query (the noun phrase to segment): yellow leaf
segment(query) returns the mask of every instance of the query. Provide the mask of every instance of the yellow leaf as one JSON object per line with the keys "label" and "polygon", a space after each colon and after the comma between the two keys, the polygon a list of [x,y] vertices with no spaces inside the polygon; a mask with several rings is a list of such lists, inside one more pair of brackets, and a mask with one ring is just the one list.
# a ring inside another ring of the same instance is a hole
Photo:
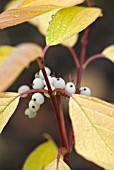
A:
{"label": "yellow leaf", "polygon": [[50,11],[56,8],[58,8],[57,6],[47,5],[44,5],[40,6],[33,6],[18,8],[7,10],[1,13],[0,16],[0,29],[6,28],[7,27],[12,26],[28,21],[33,18],[37,16]]}
{"label": "yellow leaf", "polygon": [[19,6],[22,7],[32,6],[43,5],[49,5],[49,4],[53,5],[66,7],[69,6],[73,6],[77,4],[79,4],[85,1],[86,0],[61,0],[63,1],[57,0],[33,0],[35,1],[31,0],[26,0]]}
{"label": "yellow leaf", "polygon": [[17,8],[20,4],[21,6],[21,3],[25,0],[12,0],[8,2],[5,7],[6,10]]}
{"label": "yellow leaf", "polygon": [[70,108],[70,116],[72,123],[74,132],[75,144],[75,148],[77,152],[85,158],[108,170],[113,170],[114,168],[114,105],[93,97],[89,97],[81,95],[74,94],[72,99],[71,97],[70,100],[69,104]]}
{"label": "yellow leaf", "polygon": [[106,56],[105,57],[113,62],[114,62],[114,44],[109,46],[103,50],[102,54]]}
{"label": "yellow leaf", "polygon": [[49,164],[51,162],[57,157],[58,150],[55,144],[52,140],[50,140],[46,142],[37,147],[29,156],[26,160],[24,166],[23,165],[23,170],[43,170],[43,168]]}
{"label": "yellow leaf", "polygon": [[60,43],[69,38],[75,34],[78,33],[83,30],[97,19],[101,14],[101,9],[97,8],[93,8],[85,7],[74,6],[74,7],[65,8],[61,10],[58,11],[52,19],[48,28],[46,35],[46,41],[47,45],[55,45]]}
{"label": "yellow leaf", "polygon": [[74,34],[73,36],[66,40],[62,42],[62,45],[68,47],[73,47],[76,43],[78,40],[78,34]]}
{"label": "yellow leaf", "polygon": [[14,47],[6,45],[2,45],[4,46],[0,46],[0,66],[4,63],[8,55],[10,55],[10,54],[14,49]]}
{"label": "yellow leaf", "polygon": [[24,68],[28,66],[30,62],[34,61],[38,57],[42,55],[42,48],[37,45],[33,43],[25,43],[18,45],[13,52],[9,55],[5,61],[5,62],[0,68],[0,91],[3,91],[7,89],[16,79],[19,75],[24,69]]}
{"label": "yellow leaf", "polygon": [[58,169],[57,168],[57,159],[55,160],[45,167],[44,170],[67,170],[71,170],[69,166],[63,161],[60,159],[59,162]]}
{"label": "yellow leaf", "polygon": [[18,104],[19,100],[19,98],[20,98],[18,93],[8,92],[4,93],[0,93],[0,133],[1,133],[4,127],[7,123],[14,112]]}

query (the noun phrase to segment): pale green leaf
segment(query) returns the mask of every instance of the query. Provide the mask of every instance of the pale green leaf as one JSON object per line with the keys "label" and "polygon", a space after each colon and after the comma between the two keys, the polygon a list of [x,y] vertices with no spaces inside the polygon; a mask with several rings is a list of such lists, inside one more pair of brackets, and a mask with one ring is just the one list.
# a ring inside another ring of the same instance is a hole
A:
{"label": "pale green leaf", "polygon": [[109,46],[104,49],[102,53],[105,57],[113,62],[114,62],[114,44],[113,44]]}
{"label": "pale green leaf", "polygon": [[52,140],[50,140],[46,142],[37,147],[28,157],[25,162],[24,167],[23,165],[23,170],[43,170],[45,166],[46,166],[51,162],[57,157],[58,150],[55,144]]}
{"label": "pale green leaf", "polygon": [[81,95],[74,94],[72,98],[70,98],[69,106],[70,108],[70,116],[72,123],[74,132],[75,144],[75,148],[77,152],[85,158],[108,170],[113,170],[114,168],[114,105],[93,97],[89,97]]}
{"label": "pale green leaf", "polygon": [[2,45],[4,46],[0,46],[0,66],[4,63],[8,55],[10,55],[10,54],[14,49],[14,47],[6,45]]}
{"label": "pale green leaf", "polygon": [[32,43],[23,43],[19,45],[15,47],[15,48],[7,57],[2,65],[1,64],[0,71],[0,91],[5,91],[17,78],[24,69],[29,66],[30,63],[35,60],[39,57],[41,57],[42,53],[42,48],[36,44]]}
{"label": "pale green leaf", "polygon": [[79,4],[85,1],[86,0],[61,0],[63,1],[57,0],[24,0],[24,2],[19,6],[22,7],[32,6],[43,5],[53,5],[66,7],[67,6],[75,6],[73,5]]}
{"label": "pale green leaf", "polygon": [[75,7],[71,7],[63,9],[57,12],[55,16],[53,17],[51,22],[46,34],[46,41],[47,45],[55,45],[60,43],[69,38],[75,34],[78,33],[83,30],[97,19],[101,14],[101,9],[97,8],[93,8],[85,7],[73,6]]}
{"label": "pale green leaf", "polygon": [[0,134],[7,123],[17,107],[19,101],[19,97],[20,98],[18,93],[8,92],[4,93],[0,93]]}
{"label": "pale green leaf", "polygon": [[43,169],[46,170],[71,170],[69,166],[62,160],[61,159],[59,160],[58,169],[57,168],[57,159],[55,160],[49,164]]}

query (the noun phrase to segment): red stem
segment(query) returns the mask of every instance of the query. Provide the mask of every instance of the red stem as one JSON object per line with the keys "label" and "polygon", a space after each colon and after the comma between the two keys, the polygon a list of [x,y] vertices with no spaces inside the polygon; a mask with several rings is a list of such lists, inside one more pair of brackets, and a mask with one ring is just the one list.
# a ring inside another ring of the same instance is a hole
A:
{"label": "red stem", "polygon": [[93,4],[92,0],[86,0],[86,2],[88,6],[89,7],[93,7],[94,6],[94,2]]}
{"label": "red stem", "polygon": [[67,148],[65,155],[64,156],[64,160],[68,165],[69,157],[69,145],[67,135],[66,129],[64,116],[63,111],[61,100],[61,96],[59,94],[57,97],[58,107],[60,115],[60,119],[61,117],[60,121],[62,130],[62,132],[64,135],[65,145],[66,150]]}
{"label": "red stem", "polygon": [[42,59],[44,62],[45,55],[49,47],[50,46],[45,46],[43,50]]}
{"label": "red stem", "polygon": [[48,91],[44,89],[38,88],[40,89],[34,89],[28,90],[22,93],[20,93],[20,96],[22,96],[26,94],[35,93],[37,92],[48,93]]}
{"label": "red stem", "polygon": [[[65,131],[67,129],[63,129],[61,121],[61,116],[60,116],[56,101],[54,95],[53,97],[53,92],[51,88],[50,83],[47,76],[44,65],[43,64],[41,60],[41,59],[38,58],[37,61],[39,65],[40,69],[41,69],[45,79],[48,90],[48,92],[50,96],[53,107],[55,114],[57,122],[60,135],[62,143],[62,147],[66,148],[66,149],[68,153],[68,148],[66,136]],[[45,50],[45,52],[43,54],[47,52]],[[46,48],[43,49],[46,50]]]}
{"label": "red stem", "polygon": [[83,69],[85,69],[89,63],[96,59],[102,58],[106,57],[102,54],[97,54],[95,55],[94,55],[87,59],[83,65]]}

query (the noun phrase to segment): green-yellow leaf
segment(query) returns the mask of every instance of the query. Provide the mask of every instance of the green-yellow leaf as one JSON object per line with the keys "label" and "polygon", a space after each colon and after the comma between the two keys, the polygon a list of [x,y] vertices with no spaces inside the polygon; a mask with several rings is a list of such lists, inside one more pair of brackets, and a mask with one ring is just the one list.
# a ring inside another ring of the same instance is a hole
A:
{"label": "green-yellow leaf", "polygon": [[65,8],[57,12],[55,16],[53,17],[49,27],[47,31],[46,37],[46,41],[47,45],[55,45],[60,43],[69,38],[75,34],[78,33],[83,30],[97,19],[101,14],[101,9],[97,8],[93,8],[85,7],[74,6],[74,7]]}
{"label": "green-yellow leaf", "polygon": [[12,26],[28,21],[33,18],[37,16],[50,11],[56,8],[58,8],[57,6],[47,5],[43,5],[41,6],[33,6],[18,8],[7,10],[1,13],[0,16],[0,29],[1,29]]}
{"label": "green-yellow leaf", "polygon": [[[46,32],[49,26],[49,24],[52,18],[58,10],[57,9],[52,11],[51,11],[38,17],[33,18],[30,22],[32,24],[38,28],[41,33],[45,36],[46,34]],[[76,43],[78,39],[78,34],[73,35],[70,39],[68,39],[62,42],[62,45],[69,47],[73,47]]]}
{"label": "green-yellow leaf", "polygon": [[103,50],[102,54],[106,56],[105,57],[113,62],[114,62],[114,44],[109,46]]}
{"label": "green-yellow leaf", "polygon": [[49,4],[59,6],[65,6],[63,7],[68,6],[73,6],[77,4],[79,4],[85,1],[86,0],[61,0],[63,1],[57,0],[24,0],[24,1],[20,6],[20,7],[27,6],[25,7],[30,6],[45,5],[51,5]]}
{"label": "green-yellow leaf", "polygon": [[15,47],[15,48],[9,56],[8,55],[3,65],[1,65],[0,70],[0,91],[5,91],[16,79],[25,68],[28,67],[31,62],[35,60],[40,56],[42,55],[42,48],[36,44],[32,43],[23,43],[19,45]]}
{"label": "green-yellow leaf", "polygon": [[72,98],[70,98],[69,106],[70,108],[70,116],[72,123],[74,132],[75,144],[75,148],[77,152],[85,158],[108,170],[113,170],[114,168],[114,105],[93,97],[89,97],[81,95],[74,94]]}
{"label": "green-yellow leaf", "polygon": [[2,45],[4,46],[0,46],[0,66],[4,63],[8,55],[10,55],[10,54],[14,49],[14,47],[6,45]]}
{"label": "green-yellow leaf", "polygon": [[57,168],[57,159],[55,160],[45,167],[44,170],[67,170],[71,170],[69,166],[63,161],[60,159],[59,162],[58,169]]}
{"label": "green-yellow leaf", "polygon": [[0,93],[0,134],[7,123],[17,107],[19,101],[19,97],[20,98],[18,93],[8,92],[4,93]]}
{"label": "green-yellow leaf", "polygon": [[58,150],[55,144],[52,140],[50,140],[46,142],[37,147],[29,156],[26,160],[24,166],[23,165],[23,170],[43,170],[45,166],[46,166],[51,162],[56,159],[58,151]]}

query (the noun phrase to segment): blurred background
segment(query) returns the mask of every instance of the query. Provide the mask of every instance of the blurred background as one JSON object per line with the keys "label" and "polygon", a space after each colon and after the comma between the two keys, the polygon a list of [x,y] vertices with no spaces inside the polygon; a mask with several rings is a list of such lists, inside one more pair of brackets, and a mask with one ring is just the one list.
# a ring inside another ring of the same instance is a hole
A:
{"label": "blurred background", "polygon": [[[55,118],[51,104],[50,100],[47,98],[38,113],[37,117],[31,120],[24,116],[24,111],[26,108],[29,101],[22,99],[16,111],[5,128],[3,132],[0,136],[0,170],[21,170],[24,162],[29,153],[36,147],[40,144],[46,140],[42,137],[44,133],[49,133],[53,138],[60,148],[60,140]],[[92,96],[100,98],[109,102],[114,103],[114,65],[109,61],[105,59],[100,59],[94,61],[89,65],[85,71],[82,84],[91,88]],[[98,0],[94,0],[96,6],[102,8],[103,13],[103,17],[98,19],[94,24],[92,24],[86,56],[87,58],[94,54],[100,53],[105,47],[111,45],[109,44],[114,44],[114,1],[112,0],[108,1],[104,0],[100,1]],[[43,47],[45,46],[45,38],[39,32],[37,28],[28,23],[23,24],[8,28],[0,31],[0,45],[11,45],[15,46],[23,42],[33,42],[38,44]],[[46,55],[45,62],[46,66],[50,67],[52,71],[56,73],[61,75],[65,80],[68,80],[69,75],[72,74],[72,80],[76,80],[76,68],[70,53],[67,48],[61,45],[50,47]],[[29,68],[25,69],[23,72],[7,91],[17,91],[18,87],[24,84],[31,85],[34,75],[39,69],[37,64],[38,63],[34,62],[30,64]],[[70,162],[72,170],[101,170],[101,168],[88,161],[84,159],[73,151]],[[81,46],[81,41],[83,33],[81,31],[78,42],[74,47],[79,57],[80,56]],[[10,1],[8,0],[0,0],[0,13],[4,10],[5,5]],[[68,107],[65,107],[65,118],[67,123],[69,122],[68,117]],[[67,105],[67,102],[63,105]]]}

